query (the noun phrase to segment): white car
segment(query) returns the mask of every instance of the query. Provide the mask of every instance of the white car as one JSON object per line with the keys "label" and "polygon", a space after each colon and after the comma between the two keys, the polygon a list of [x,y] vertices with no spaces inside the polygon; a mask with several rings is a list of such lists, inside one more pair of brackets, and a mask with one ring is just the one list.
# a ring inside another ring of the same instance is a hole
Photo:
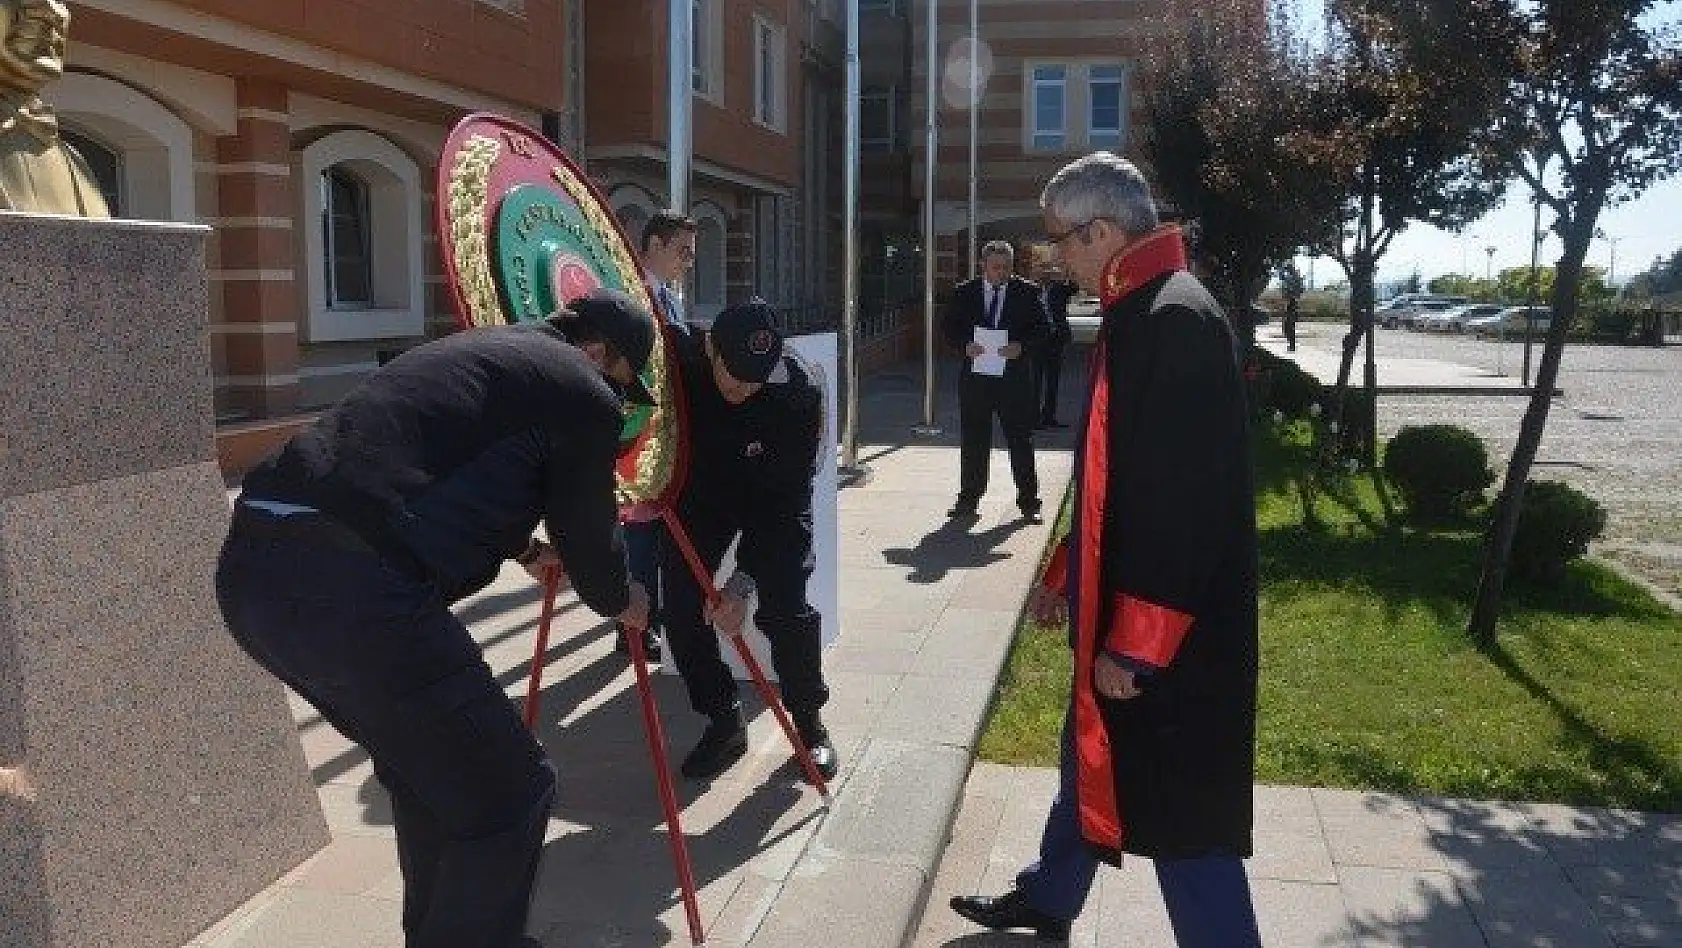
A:
{"label": "white car", "polygon": [[[1465,330],[1479,338],[1516,337],[1523,338],[1529,325],[1539,334],[1547,332],[1551,323],[1551,311],[1545,306],[1532,307],[1518,306],[1508,308],[1495,315],[1473,320],[1467,323]],[[1533,317],[1526,318],[1533,311]]]}
{"label": "white car", "polygon": [[1067,315],[1071,330],[1071,342],[1076,345],[1090,345],[1095,343],[1101,321],[1100,302],[1097,298],[1083,295],[1069,301]]}
{"label": "white car", "polygon": [[1471,304],[1429,314],[1416,319],[1415,324],[1416,328],[1429,332],[1464,332],[1468,322],[1474,320],[1499,314],[1505,307],[1501,305],[1491,304]]}

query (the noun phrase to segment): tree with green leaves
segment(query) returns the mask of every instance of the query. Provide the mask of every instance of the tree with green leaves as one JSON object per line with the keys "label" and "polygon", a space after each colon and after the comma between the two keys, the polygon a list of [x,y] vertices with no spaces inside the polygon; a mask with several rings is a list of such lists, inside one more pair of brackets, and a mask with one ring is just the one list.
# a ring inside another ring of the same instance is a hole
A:
{"label": "tree with green leaves", "polygon": [[[1351,284],[1351,328],[1344,338],[1333,408],[1334,420],[1340,421],[1354,358],[1363,340],[1368,348],[1364,377],[1368,406],[1375,406],[1376,370],[1372,336],[1377,265],[1394,240],[1412,222],[1424,222],[1455,231],[1482,216],[1498,202],[1503,188],[1483,175],[1474,146],[1474,133],[1488,124],[1502,95],[1504,4],[1498,0],[1327,0],[1328,39],[1313,61],[1311,140],[1322,167],[1334,171],[1339,212],[1322,249],[1340,264]],[[1367,438],[1367,462],[1376,468],[1376,443]],[[1369,415],[1365,428],[1376,430]]]}
{"label": "tree with green leaves", "polygon": [[1175,27],[1147,61],[1144,80],[1145,124],[1144,149],[1160,191],[1183,217],[1195,219],[1198,260],[1209,266],[1211,288],[1236,319],[1261,291],[1273,269],[1313,238],[1333,211],[1323,171],[1300,148],[1301,130],[1308,121],[1305,86],[1289,53],[1288,7],[1281,4],[1266,18],[1251,0],[1210,0],[1174,6],[1167,20]]}
{"label": "tree with green leaves", "polygon": [[1481,580],[1467,631],[1478,641],[1492,642],[1525,489],[1546,425],[1565,342],[1577,316],[1586,258],[1604,208],[1632,199],[1654,184],[1682,169],[1682,45],[1676,23],[1656,23],[1660,5],[1649,0],[1506,0],[1504,14],[1519,49],[1508,102],[1484,140],[1491,170],[1499,177],[1519,177],[1553,217],[1551,228],[1563,243],[1550,295],[1552,318],[1532,392],[1510,461],[1487,541]]}

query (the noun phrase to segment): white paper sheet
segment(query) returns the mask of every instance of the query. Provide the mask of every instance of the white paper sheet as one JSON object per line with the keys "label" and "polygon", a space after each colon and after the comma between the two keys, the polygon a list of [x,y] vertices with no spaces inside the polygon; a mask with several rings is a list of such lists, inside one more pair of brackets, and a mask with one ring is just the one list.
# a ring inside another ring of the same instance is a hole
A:
{"label": "white paper sheet", "polygon": [[986,350],[983,354],[974,358],[972,362],[972,371],[979,374],[997,377],[1004,375],[1006,361],[1000,353],[1003,347],[1009,344],[1008,330],[977,327],[974,330],[974,342]]}

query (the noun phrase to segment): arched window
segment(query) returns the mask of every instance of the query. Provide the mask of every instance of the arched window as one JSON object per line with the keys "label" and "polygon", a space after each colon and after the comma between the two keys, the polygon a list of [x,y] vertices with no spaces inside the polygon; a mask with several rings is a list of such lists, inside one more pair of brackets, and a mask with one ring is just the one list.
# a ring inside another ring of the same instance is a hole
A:
{"label": "arched window", "polygon": [[142,90],[96,75],[72,70],[48,88],[46,97],[58,115],[62,138],[86,160],[114,216],[134,219],[188,221],[197,220],[193,155],[193,130],[183,119]]}
{"label": "arched window", "polygon": [[727,238],[728,230],[724,210],[708,200],[692,206],[691,214],[697,222],[696,257],[692,276],[693,296],[692,313],[694,318],[709,320],[725,306],[727,294]]}
{"label": "arched window", "polygon": [[325,135],[302,149],[299,188],[303,201],[305,279],[307,286],[307,319],[300,334],[305,342],[315,343],[422,337],[426,332],[421,173],[415,160],[385,137],[361,130],[344,130]]}
{"label": "arched window", "polygon": [[369,186],[362,178],[342,166],[334,166],[320,175],[326,302],[330,308],[365,308],[372,303],[372,222]]}

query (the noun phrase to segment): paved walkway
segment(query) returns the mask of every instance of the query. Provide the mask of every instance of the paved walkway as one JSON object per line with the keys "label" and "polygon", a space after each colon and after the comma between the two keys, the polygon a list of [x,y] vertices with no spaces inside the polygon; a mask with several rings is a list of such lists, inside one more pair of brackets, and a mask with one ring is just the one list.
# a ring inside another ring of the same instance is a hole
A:
{"label": "paved walkway", "polygon": [[[1380,356],[1375,363],[1378,390],[1382,394],[1442,394],[1525,395],[1528,391],[1516,373],[1504,375],[1487,368],[1439,359],[1412,357]],[[1331,348],[1303,344],[1303,337],[1313,335],[1299,328],[1299,347],[1289,352],[1275,321],[1257,328],[1256,344],[1272,353],[1295,362],[1299,367],[1326,386],[1335,384],[1341,364],[1341,340],[1332,340]],[[1351,369],[1352,385],[1361,385],[1364,369],[1364,349],[1359,352]]]}
{"label": "paved walkway", "polygon": [[[1280,948],[1674,948],[1682,945],[1682,817],[1541,805],[1516,805],[1289,787],[1257,787],[1255,856],[1248,864],[1265,946]],[[913,948],[1029,948],[1031,936],[984,933],[949,911],[944,904],[953,893],[1004,892],[1018,869],[1033,859],[1044,814],[1057,788],[1054,769],[1004,767],[983,762],[975,766]],[[1171,948],[1174,942],[1148,860],[1130,860],[1121,870],[1104,869],[1071,938],[1075,948]]]}

